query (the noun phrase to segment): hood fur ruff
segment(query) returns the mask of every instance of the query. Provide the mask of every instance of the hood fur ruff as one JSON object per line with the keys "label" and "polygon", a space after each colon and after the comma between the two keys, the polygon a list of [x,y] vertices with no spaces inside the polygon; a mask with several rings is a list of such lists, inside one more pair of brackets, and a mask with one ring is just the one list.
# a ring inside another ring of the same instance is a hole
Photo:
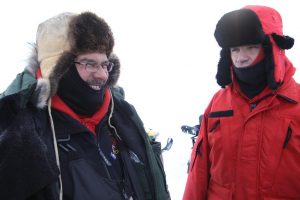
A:
{"label": "hood fur ruff", "polygon": [[[107,85],[110,87],[115,86],[119,78],[120,72],[120,63],[118,57],[113,54],[114,38],[109,26],[103,19],[90,12],[85,12],[78,15],[66,13],[63,13],[48,20],[40,24],[37,33],[37,42],[32,45],[32,53],[28,60],[27,70],[35,77],[38,70],[40,68],[42,72],[42,77],[37,77],[37,86],[33,98],[34,103],[38,108],[42,108],[46,106],[48,100],[55,95],[61,78],[70,68],[74,66],[74,60],[78,54],[82,53],[93,52],[105,53],[110,61],[114,63],[114,68],[109,74]],[[53,55],[58,56],[53,63]],[[63,48],[61,45],[62,41],[66,44]],[[52,29],[58,29],[56,31]]]}
{"label": "hood fur ruff", "polygon": [[[55,95],[58,85],[59,81],[64,73],[66,72],[73,63],[67,63],[71,61],[69,59],[70,54],[66,53],[59,62],[62,65],[56,65],[51,74],[49,78],[37,78],[37,85],[34,93],[32,99],[33,104],[38,108],[43,108],[47,105],[48,99]],[[112,87],[116,86],[120,75],[120,63],[119,58],[114,54],[109,55],[109,60],[114,63],[114,68],[109,74],[109,78],[107,82],[108,86]],[[28,60],[25,70],[29,71],[32,75],[32,76],[36,77],[36,72],[40,66],[38,60],[37,52],[37,48],[35,44],[32,44],[32,52]]]}

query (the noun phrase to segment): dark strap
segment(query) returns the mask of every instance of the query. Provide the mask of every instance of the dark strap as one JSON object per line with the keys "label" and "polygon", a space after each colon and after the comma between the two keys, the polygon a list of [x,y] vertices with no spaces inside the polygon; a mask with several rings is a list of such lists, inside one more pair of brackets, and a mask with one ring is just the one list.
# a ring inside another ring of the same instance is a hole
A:
{"label": "dark strap", "polygon": [[[135,171],[136,170],[133,165],[132,162],[141,162],[135,153],[131,152],[134,154],[132,155],[130,155],[130,154],[126,148],[123,147],[125,146],[121,144],[120,146],[121,150],[121,156],[123,161],[124,167],[124,173],[125,179],[129,179],[130,184],[131,182],[131,187],[133,188],[134,192],[134,199],[140,200],[144,200],[145,199],[144,197],[143,190],[140,183],[139,179]],[[141,164],[143,164],[142,162]]]}

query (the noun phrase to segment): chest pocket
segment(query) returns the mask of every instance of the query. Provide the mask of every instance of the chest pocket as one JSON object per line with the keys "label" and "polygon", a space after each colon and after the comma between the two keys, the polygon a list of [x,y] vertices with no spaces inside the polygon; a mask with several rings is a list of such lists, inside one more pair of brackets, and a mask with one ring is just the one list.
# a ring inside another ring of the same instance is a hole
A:
{"label": "chest pocket", "polygon": [[121,192],[120,192],[122,187],[122,183],[123,182],[105,178],[99,175],[99,173],[89,166],[89,164],[83,159],[79,159],[71,162],[69,166],[70,171],[74,187],[73,195],[75,200],[92,199],[97,199],[118,200],[125,199]]}
{"label": "chest pocket", "polygon": [[265,131],[263,137],[263,143],[261,152],[263,152],[261,155],[260,166],[262,186],[267,192],[269,197],[285,197],[291,199],[300,199],[300,147],[300,141],[299,124],[289,119],[285,118],[279,118],[272,121],[277,126],[271,126],[265,127]]}
{"label": "chest pocket", "polygon": [[[229,179],[225,176],[232,174],[232,169],[230,169],[231,164],[230,162],[234,156],[234,141],[232,136],[231,123],[233,123],[233,110],[226,110],[224,111],[212,112],[208,114],[207,129],[208,144],[210,150],[209,155],[209,159],[211,163],[211,177],[217,184],[221,185],[225,185]],[[227,171],[227,173],[222,173],[223,171]]]}
{"label": "chest pocket", "polygon": [[[234,116],[233,115],[233,110],[224,110],[226,111],[221,111],[213,112],[209,113],[208,118],[208,125],[207,129],[208,133],[208,137],[209,143],[212,148],[220,142],[222,143],[223,134],[228,134],[227,133],[226,127],[230,126],[230,121],[229,123],[230,117]],[[221,129],[222,127],[222,131]]]}
{"label": "chest pocket", "polygon": [[[107,167],[105,167],[105,162],[99,157],[97,149],[95,145],[93,148],[93,145],[87,146],[86,145],[84,149],[77,145],[75,141],[69,136],[64,136],[66,137],[57,138],[58,142],[61,164],[62,179],[63,185],[64,199],[82,200],[83,199],[96,199],[119,200],[130,198],[128,197],[124,189],[128,183],[124,180],[119,180],[110,178],[108,174]],[[80,142],[84,142],[82,139]]]}

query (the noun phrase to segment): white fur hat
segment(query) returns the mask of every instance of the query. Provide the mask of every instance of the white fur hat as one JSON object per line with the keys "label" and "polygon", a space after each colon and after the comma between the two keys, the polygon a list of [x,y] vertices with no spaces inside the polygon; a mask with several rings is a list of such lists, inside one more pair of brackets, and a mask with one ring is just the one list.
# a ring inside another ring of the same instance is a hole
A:
{"label": "white fur hat", "polygon": [[39,24],[36,37],[36,41],[38,54],[38,61],[40,65],[42,77],[48,78],[58,60],[64,51],[70,50],[70,43],[68,39],[68,35],[69,23],[72,18],[77,15],[71,13],[62,13]]}

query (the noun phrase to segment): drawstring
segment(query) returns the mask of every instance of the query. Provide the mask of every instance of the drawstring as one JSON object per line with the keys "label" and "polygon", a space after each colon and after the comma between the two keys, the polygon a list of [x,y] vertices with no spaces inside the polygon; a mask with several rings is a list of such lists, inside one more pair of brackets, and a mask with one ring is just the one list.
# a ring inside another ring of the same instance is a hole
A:
{"label": "drawstring", "polygon": [[113,99],[111,91],[110,90],[111,102],[111,107],[108,120],[109,127],[113,129],[115,133],[115,134],[118,138],[119,142],[120,141],[122,140],[120,136],[119,136],[115,127],[111,124],[111,120],[114,108],[114,99]]}
{"label": "drawstring", "polygon": [[[53,137],[53,144],[55,153],[56,161],[59,170],[60,172],[60,164],[59,157],[58,148],[55,132],[54,126],[53,119],[51,112],[51,97],[48,102],[48,110],[50,119],[51,129]],[[59,173],[59,183],[60,185],[59,190],[60,188],[59,193],[59,200],[63,200],[63,193],[62,182],[61,173]]]}

